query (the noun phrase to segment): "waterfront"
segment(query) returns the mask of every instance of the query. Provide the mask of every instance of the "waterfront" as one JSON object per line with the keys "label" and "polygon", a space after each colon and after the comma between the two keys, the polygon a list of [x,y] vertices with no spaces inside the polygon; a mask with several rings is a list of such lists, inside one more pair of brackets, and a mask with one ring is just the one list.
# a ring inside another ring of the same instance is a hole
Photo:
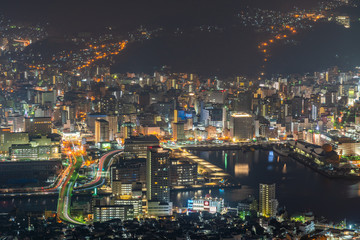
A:
{"label": "waterfront", "polygon": [[[354,181],[327,178],[321,175],[290,158],[282,157],[271,151],[257,150],[253,152],[233,151],[191,151],[196,155],[215,164],[224,169],[234,177],[236,182],[242,184],[242,189],[236,189],[212,190],[211,195],[215,197],[222,197],[233,206],[239,201],[245,198],[250,194],[258,196],[258,187],[259,183],[277,183],[276,194],[281,207],[285,205],[290,214],[297,212],[310,210],[314,211],[317,216],[323,216],[331,220],[337,221],[345,218],[350,222],[360,223],[360,206],[357,205],[360,200],[360,182]],[[195,193],[199,195],[205,195],[210,191],[190,191],[192,192],[173,193],[173,201],[177,204],[184,206],[187,199],[192,197]]]}
{"label": "waterfront", "polygon": [[[290,214],[301,211],[312,210],[318,216],[323,216],[331,220],[338,221],[346,218],[349,223],[360,223],[359,208],[358,203],[360,200],[360,182],[354,181],[335,179],[330,179],[321,175],[290,158],[278,156],[275,152],[260,150],[250,151],[234,150],[226,151],[191,151],[196,155],[226,170],[230,175],[234,176],[234,180],[243,186],[239,189],[222,189],[172,192],[172,199],[174,206],[185,207],[187,200],[195,195],[203,196],[209,193],[215,197],[221,197],[232,206],[236,206],[237,202],[245,198],[250,194],[258,196],[258,183],[277,183],[276,194],[281,207],[285,205]],[[55,195],[43,198],[38,197],[6,198],[0,199],[0,213],[13,211],[17,208],[26,211],[41,211],[45,209],[55,211],[57,203]]]}
{"label": "waterfront", "polygon": [[57,200],[58,196],[56,195],[54,196],[39,196],[17,197],[6,197],[0,198],[0,213],[6,213],[18,211],[23,212],[42,212],[45,210],[52,211],[56,211],[57,204]]}

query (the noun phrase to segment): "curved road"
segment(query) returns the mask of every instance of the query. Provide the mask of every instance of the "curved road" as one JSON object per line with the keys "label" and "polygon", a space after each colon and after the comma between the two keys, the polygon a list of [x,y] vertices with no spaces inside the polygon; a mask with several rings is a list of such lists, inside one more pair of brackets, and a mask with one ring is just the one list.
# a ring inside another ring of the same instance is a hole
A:
{"label": "curved road", "polygon": [[109,152],[102,156],[99,160],[98,169],[96,173],[96,177],[90,182],[75,188],[75,191],[82,191],[92,189],[99,186],[104,184],[105,182],[105,175],[111,165],[113,156],[123,151],[124,150],[114,150]]}
{"label": "curved road", "polygon": [[76,220],[70,217],[70,209],[69,207],[71,203],[71,195],[73,188],[74,185],[78,177],[78,172],[81,167],[82,163],[82,159],[75,156],[73,156],[74,160],[68,175],[65,180],[65,181],[60,190],[57,209],[57,213],[59,218],[64,221],[74,224],[86,224],[84,223]]}
{"label": "curved road", "polygon": [[[57,208],[58,217],[64,221],[74,224],[83,225],[87,223],[75,219],[70,216],[71,197],[73,190],[75,184],[78,177],[78,172],[81,167],[82,163],[82,158],[80,157],[73,156],[74,160],[68,175],[60,191],[58,203],[58,210]],[[94,179],[94,180],[77,188],[77,191],[87,190],[104,184],[105,180],[105,174],[110,166],[112,161],[113,156],[117,154],[123,150],[115,150],[110,152],[109,152],[102,156],[99,160],[98,170]]]}

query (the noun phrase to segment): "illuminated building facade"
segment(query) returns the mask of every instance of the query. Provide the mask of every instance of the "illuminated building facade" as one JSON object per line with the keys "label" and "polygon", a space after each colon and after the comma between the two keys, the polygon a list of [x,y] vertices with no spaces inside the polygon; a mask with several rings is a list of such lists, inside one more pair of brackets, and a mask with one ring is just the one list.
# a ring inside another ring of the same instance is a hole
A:
{"label": "illuminated building facade", "polygon": [[36,146],[34,147],[30,144],[16,144],[11,146],[10,151],[10,155],[12,160],[42,160],[59,159],[61,158],[61,154],[59,150],[59,146],[57,145],[53,146],[49,145],[45,146]]}
{"label": "illuminated building facade", "polygon": [[134,154],[139,157],[147,157],[147,147],[150,146],[158,146],[159,144],[159,140],[156,136],[152,135],[148,135],[150,136],[131,136],[130,138],[126,139],[125,138],[124,151],[126,153]]}
{"label": "illuminated building facade", "polygon": [[105,222],[114,219],[121,219],[122,221],[133,220],[134,216],[134,209],[132,205],[107,205],[103,206],[95,206],[94,209],[94,222]]}
{"label": "illuminated building facade", "polygon": [[109,122],[103,119],[97,119],[95,122],[95,141],[96,143],[109,141]]}
{"label": "illuminated building facade", "polygon": [[115,199],[114,201],[114,205],[131,206],[133,206],[133,211],[134,217],[136,217],[142,214],[142,200],[141,198],[139,199]]}
{"label": "illuminated building facade", "polygon": [[170,151],[156,146],[152,147],[148,147],[146,168],[147,168],[146,178],[147,184],[147,200],[151,201],[170,202],[170,162],[169,157]]}
{"label": "illuminated building facade", "polygon": [[183,122],[179,122],[175,123],[174,121],[173,126],[173,136],[174,140],[181,141],[186,140],[185,135],[184,128],[184,124]]}
{"label": "illuminated building facade", "polygon": [[3,154],[7,155],[9,152],[10,147],[14,144],[28,144],[29,142],[29,134],[24,132],[18,133],[10,132],[10,130],[6,130],[2,129],[0,131],[0,153]]}
{"label": "illuminated building facade", "polygon": [[171,168],[170,166],[171,172],[171,184],[172,186],[176,186],[193,185],[197,183],[197,167],[198,167],[196,163],[194,164],[187,161],[184,161],[176,159],[175,160],[171,160]]}
{"label": "illuminated building facade", "polygon": [[220,212],[223,210],[224,206],[224,199],[220,198],[216,198],[206,197],[204,198],[193,198],[188,200],[188,208],[189,210],[198,211],[206,211],[211,213],[215,213]]}
{"label": "illuminated building facade", "polygon": [[52,122],[50,117],[35,117],[33,118],[25,118],[25,131],[29,133],[29,135],[48,135],[52,133]]}
{"label": "illuminated building facade", "polygon": [[242,139],[252,139],[254,135],[254,117],[250,114],[249,114],[241,112],[239,113],[235,113],[231,115],[231,121],[232,125],[231,132],[231,137],[237,139],[235,140]]}
{"label": "illuminated building facade", "polygon": [[264,216],[267,217],[275,217],[277,212],[278,202],[275,197],[276,185],[274,184],[260,184],[259,189],[259,213]]}

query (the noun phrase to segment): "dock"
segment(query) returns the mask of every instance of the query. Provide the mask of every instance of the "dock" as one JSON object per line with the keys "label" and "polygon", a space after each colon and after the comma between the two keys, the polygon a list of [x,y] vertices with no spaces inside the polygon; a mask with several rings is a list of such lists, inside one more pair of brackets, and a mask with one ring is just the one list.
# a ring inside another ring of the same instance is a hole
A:
{"label": "dock", "polygon": [[231,177],[230,174],[226,173],[223,169],[199,157],[192,154],[185,149],[180,148],[173,151],[174,155],[174,156],[179,158],[183,158],[189,161],[189,162],[198,164],[198,171],[203,174],[206,173],[207,176],[211,179],[220,179],[227,178]]}

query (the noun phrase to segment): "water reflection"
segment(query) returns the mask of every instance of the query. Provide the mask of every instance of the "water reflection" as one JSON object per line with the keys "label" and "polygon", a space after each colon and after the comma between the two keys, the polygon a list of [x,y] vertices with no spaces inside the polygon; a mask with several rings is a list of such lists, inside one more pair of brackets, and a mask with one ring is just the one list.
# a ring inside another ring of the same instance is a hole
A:
{"label": "water reflection", "polygon": [[248,176],[249,174],[250,169],[248,164],[246,163],[236,163],[235,166],[234,171],[235,177]]}
{"label": "water reflection", "polygon": [[272,151],[270,151],[268,155],[268,161],[269,163],[273,162],[274,158],[274,152]]}
{"label": "water reflection", "polygon": [[[259,183],[276,183],[277,187],[276,192],[277,197],[281,206],[285,206],[290,214],[295,212],[313,210],[317,215],[322,216],[335,221],[346,218],[354,222],[360,223],[360,204],[360,183],[357,181],[349,181],[338,179],[330,179],[319,174],[290,158],[279,156],[275,153],[271,151],[266,151],[258,150],[254,152],[232,151],[194,151],[195,155],[200,156],[204,159],[225,169],[225,157],[227,152],[227,172],[234,177],[236,182],[242,185],[242,189],[225,189],[221,194],[224,198],[231,206],[235,206],[237,202],[247,197],[250,191],[257,197]],[[188,198],[194,197],[195,193],[190,191],[187,196],[183,193],[174,199],[174,202],[186,202]],[[215,198],[220,196],[220,191],[213,191],[212,194]],[[206,192],[204,192],[199,196],[205,196]]]}
{"label": "water reflection", "polygon": [[349,185],[348,192],[348,196],[351,198],[355,198],[360,197],[360,183],[355,183],[357,184],[354,184],[350,186]]}

